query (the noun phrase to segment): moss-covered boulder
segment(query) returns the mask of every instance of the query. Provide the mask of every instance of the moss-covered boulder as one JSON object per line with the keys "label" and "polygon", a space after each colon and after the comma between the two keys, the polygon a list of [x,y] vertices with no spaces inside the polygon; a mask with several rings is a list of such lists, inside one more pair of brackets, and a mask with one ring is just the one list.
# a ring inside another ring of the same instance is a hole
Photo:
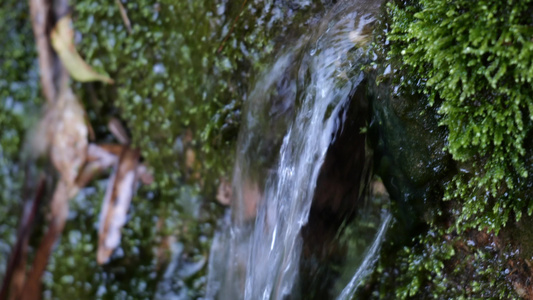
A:
{"label": "moss-covered boulder", "polygon": [[[401,221],[392,227],[377,268],[365,288],[359,291],[361,297],[407,299],[414,298],[435,299],[500,298],[531,297],[532,293],[528,284],[531,247],[524,229],[531,225],[531,161],[532,95],[531,91],[533,42],[530,37],[532,1],[441,1],[437,0],[401,1],[391,0],[384,9],[376,39],[378,89],[386,90],[374,105],[379,139],[376,144],[382,165],[389,168],[378,170],[391,190],[393,201],[409,200],[401,203],[405,210],[417,209],[420,222],[416,230],[406,230]],[[441,169],[416,169],[418,161],[437,162]],[[417,183],[426,183],[430,188],[426,194],[417,193]],[[412,158],[397,151],[411,148]],[[407,236],[405,240],[394,238],[399,235]],[[435,147],[426,153],[426,147]],[[395,190],[406,191],[398,194]]]}
{"label": "moss-covered boulder", "polygon": [[531,32],[531,14],[533,7],[532,1],[454,1],[422,0],[402,2],[392,1],[388,7],[391,23],[388,39],[391,43],[389,56],[402,63],[423,83],[419,86],[429,97],[429,104],[435,105],[442,117],[439,123],[448,129],[446,148],[461,165],[460,172],[447,188],[447,199],[457,198],[463,200],[462,211],[458,220],[468,226],[480,226],[497,230],[506,223],[512,211],[519,217],[523,209],[530,206],[530,201],[520,198],[516,192],[524,188],[528,175],[524,161],[526,136],[533,126],[532,120],[533,104],[532,91],[533,67],[532,63],[533,43],[530,38]]}

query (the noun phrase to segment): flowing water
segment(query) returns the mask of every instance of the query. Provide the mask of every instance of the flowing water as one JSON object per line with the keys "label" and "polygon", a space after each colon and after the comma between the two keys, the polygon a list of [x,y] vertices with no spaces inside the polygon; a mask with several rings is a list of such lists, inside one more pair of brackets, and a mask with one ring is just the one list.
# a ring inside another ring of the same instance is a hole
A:
{"label": "flowing water", "polygon": [[[256,83],[247,100],[243,124],[240,132],[236,162],[233,179],[233,201],[231,210],[221,224],[223,228],[214,239],[209,268],[207,297],[221,299],[278,299],[302,297],[297,289],[303,240],[301,234],[302,227],[307,224],[318,177],[329,147],[336,139],[335,133],[344,130],[345,113],[355,90],[365,80],[361,67],[366,61],[365,51],[374,17],[379,1],[340,1],[313,26],[308,35],[286,47]],[[390,219],[389,215],[373,206],[366,212],[378,218],[373,227],[373,239],[365,244],[354,265],[344,270],[351,274],[343,289],[337,294],[340,299],[348,299],[354,291],[375,260],[382,238]]]}
{"label": "flowing water", "polygon": [[382,221],[380,225],[379,229],[376,234],[375,239],[368,250],[363,254],[363,260],[357,268],[355,273],[352,277],[349,283],[345,286],[340,294],[337,299],[341,300],[350,299],[356,290],[362,282],[363,279],[368,275],[371,270],[371,268],[378,258],[377,255],[385,233],[391,219],[391,214],[385,213]]}

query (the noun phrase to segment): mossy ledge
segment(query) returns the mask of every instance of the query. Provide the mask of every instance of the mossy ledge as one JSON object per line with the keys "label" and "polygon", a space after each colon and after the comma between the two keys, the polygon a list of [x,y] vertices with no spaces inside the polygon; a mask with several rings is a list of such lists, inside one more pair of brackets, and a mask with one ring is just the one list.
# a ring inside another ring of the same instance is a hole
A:
{"label": "mossy ledge", "polygon": [[[436,163],[449,171],[436,173],[431,184],[415,185],[413,174],[396,159],[386,156],[388,173],[380,174],[386,182],[391,179],[407,182],[409,187],[392,192],[398,222],[391,228],[375,271],[358,293],[357,298],[416,299],[528,298],[533,296],[533,289],[526,283],[531,273],[532,247],[528,241],[530,234],[523,228],[531,228],[533,207],[530,194],[533,186],[532,171],[533,63],[533,23],[530,17],[533,10],[533,1],[491,1],[391,0],[385,5],[375,33],[374,52],[378,58],[370,73],[376,72],[378,89],[390,89],[390,99],[378,99],[389,106],[403,100],[408,107],[427,107],[424,111],[409,112],[413,117],[399,117],[406,124],[412,120],[421,124],[428,114],[438,121],[439,129],[431,128],[435,139],[442,139],[443,150],[453,158],[448,162],[429,156],[426,166]],[[384,144],[390,153],[406,148],[382,135],[376,145]],[[409,211],[419,219],[408,229],[402,222],[403,211]],[[379,117],[375,120],[379,131],[389,130]],[[383,169],[383,163],[377,160],[378,172]],[[406,136],[397,132],[393,136]]]}
{"label": "mossy ledge", "polygon": [[532,213],[533,207],[522,192],[528,183],[528,171],[525,162],[526,150],[525,141],[532,128],[533,96],[533,42],[530,37],[533,30],[530,16],[533,11],[533,1],[476,1],[460,0],[451,2],[435,0],[420,0],[401,3],[394,1],[387,6],[387,12],[391,17],[391,30],[387,38],[392,42],[389,55],[392,59],[403,62],[421,83],[419,87],[427,94],[432,105],[437,105],[442,118],[440,122],[449,130],[446,148],[459,164],[459,172],[447,187],[445,199],[461,199],[462,207],[457,218],[456,229],[461,230],[473,227],[484,228],[498,232],[507,222],[512,213],[518,221],[526,207],[528,215]]}

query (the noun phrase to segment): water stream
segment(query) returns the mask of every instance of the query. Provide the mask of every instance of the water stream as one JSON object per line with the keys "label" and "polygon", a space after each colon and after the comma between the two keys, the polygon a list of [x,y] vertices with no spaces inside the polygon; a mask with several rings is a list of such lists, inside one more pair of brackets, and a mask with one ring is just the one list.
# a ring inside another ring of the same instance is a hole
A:
{"label": "water stream", "polygon": [[[221,299],[280,299],[301,297],[297,289],[300,266],[300,256],[303,244],[301,230],[307,224],[319,175],[329,147],[335,142],[336,132],[343,132],[347,109],[354,92],[364,79],[361,67],[365,62],[365,47],[379,1],[340,1],[313,26],[308,35],[284,48],[270,67],[259,79],[247,100],[243,123],[240,133],[233,179],[233,201],[231,210],[221,224],[223,228],[214,239],[210,259],[207,297]],[[364,257],[360,257],[358,265],[348,268],[353,276],[338,295],[340,299],[348,299],[373,263],[390,218],[388,214],[374,207],[371,213],[378,214],[379,225],[374,228],[375,238],[365,246]]]}

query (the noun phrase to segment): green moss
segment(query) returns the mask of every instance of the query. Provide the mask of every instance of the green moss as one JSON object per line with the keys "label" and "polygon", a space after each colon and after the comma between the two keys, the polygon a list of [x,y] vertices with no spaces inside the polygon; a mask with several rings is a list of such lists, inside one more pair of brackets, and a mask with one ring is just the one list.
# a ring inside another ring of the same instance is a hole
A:
{"label": "green moss", "polygon": [[[413,183],[413,170],[401,166],[402,160],[380,150],[379,146],[394,153],[419,142],[419,138],[396,139],[387,136],[387,118],[377,118],[379,131],[378,158],[387,159],[387,164],[378,162],[377,167],[402,170],[404,177],[383,172],[384,182],[393,179],[399,188],[393,186],[391,195],[401,209],[417,211],[422,222],[416,228],[406,229],[402,221],[395,224],[383,249],[377,269],[362,290],[358,292],[358,298],[405,299],[427,299],[516,298],[523,280],[522,275],[510,275],[524,263],[514,253],[529,252],[530,245],[521,242],[503,243],[504,236],[518,231],[513,229],[522,215],[533,211],[530,193],[532,181],[528,174],[532,172],[531,89],[532,70],[531,57],[533,43],[528,34],[531,27],[530,17],[533,7],[532,1],[440,1],[436,0],[404,1],[392,0],[385,8],[375,35],[374,50],[378,58],[371,69],[377,73],[378,91],[387,91],[376,96],[377,113],[389,105],[402,126],[389,126],[392,130],[405,131],[392,136],[408,136],[411,120],[420,123],[424,116],[438,120],[439,128],[424,128],[454,159],[435,165],[448,170],[447,174],[432,177],[431,197],[407,193],[411,198],[405,204],[401,195],[394,195],[394,189],[405,190]],[[406,107],[422,107],[424,111],[409,109],[412,118],[404,118],[393,105],[395,101]],[[401,221],[401,211],[395,215]]]}
{"label": "green moss", "polygon": [[10,246],[14,244],[16,228],[22,202],[23,166],[19,164],[21,160],[20,152],[23,144],[25,130],[30,126],[36,105],[40,101],[39,94],[36,55],[27,2],[23,1],[5,1],[0,8],[0,19],[2,19],[2,26],[0,26],[0,34],[3,40],[3,44],[0,48],[0,192],[0,242],[0,275],[6,270],[5,265],[10,252]]}
{"label": "green moss", "polygon": [[388,240],[383,247],[380,259],[373,274],[367,279],[366,284],[356,295],[355,299],[518,299],[514,285],[519,281],[521,285],[529,275],[523,273],[521,264],[516,256],[518,252],[514,246],[505,245],[497,235],[474,230],[465,231],[460,234],[450,233],[446,224],[441,222],[451,216],[447,216],[437,223],[432,223],[431,228],[419,235],[414,236],[411,241],[404,243],[394,243],[395,236],[407,234],[401,224],[397,223],[393,225],[388,234]]}
{"label": "green moss", "polygon": [[[146,0],[124,4],[132,24],[132,34],[127,34],[117,6],[104,1],[77,1],[74,7],[75,27],[81,34],[80,51],[89,63],[108,72],[118,84],[109,87],[93,86],[97,100],[117,109],[116,113],[126,122],[135,143],[142,149],[144,157],[154,169],[158,186],[165,191],[181,180],[196,181],[194,174],[198,171],[207,182],[232,168],[232,159],[240,118],[241,106],[246,97],[249,86],[257,72],[262,70],[264,59],[270,55],[275,47],[275,39],[283,39],[294,20],[308,17],[322,5],[292,3],[293,8],[282,3],[271,4],[255,1],[247,3],[241,11],[241,3],[219,2],[210,0],[189,2],[169,0],[155,2]],[[195,151],[198,163],[192,169],[186,166],[185,153],[188,149]],[[236,19],[232,34],[223,42],[230,31]],[[86,91],[85,99],[95,98]]]}
{"label": "green moss", "polygon": [[505,262],[497,255],[497,250],[488,246],[483,248],[476,245],[470,240],[460,237],[447,235],[444,230],[436,231],[430,230],[427,235],[418,237],[419,243],[411,248],[404,248],[399,256],[399,275],[396,279],[400,286],[396,291],[396,295],[401,299],[405,299],[421,297],[435,299],[467,299],[490,298],[510,299],[515,297],[515,293],[505,277]]}
{"label": "green moss", "polygon": [[[261,1],[250,2],[245,8],[221,52],[217,52],[234,19],[241,13],[241,3],[217,3],[213,1],[148,1],[124,2],[132,27],[132,33],[128,35],[116,4],[102,1],[82,0],[73,5],[74,28],[77,32],[77,48],[90,65],[99,71],[108,73],[115,81],[115,85],[74,83],[75,90],[83,102],[96,133],[97,143],[113,141],[106,126],[109,117],[115,116],[123,120],[135,143],[142,151],[144,161],[154,170],[155,184],[141,189],[132,202],[128,221],[123,230],[121,245],[108,265],[101,267],[95,264],[95,250],[97,242],[96,224],[106,181],[93,182],[72,202],[71,215],[60,244],[54,253],[45,280],[45,299],[75,298],[80,299],[109,298],[139,299],[166,298],[176,294],[192,300],[201,297],[206,285],[206,264],[199,264],[207,259],[217,217],[221,215],[221,207],[212,200],[215,178],[233,167],[232,154],[239,124],[241,106],[255,73],[260,71],[267,56],[272,53],[276,44],[274,37],[284,37],[284,32],[295,19],[309,17],[321,4],[311,4],[298,8],[291,8],[283,3],[265,4]],[[174,267],[165,269],[173,254]],[[187,158],[192,151],[197,155],[194,162]],[[197,262],[202,268],[191,273],[191,269]]]}
{"label": "green moss", "polygon": [[420,88],[430,96],[430,102],[439,107],[439,112],[443,117],[440,124],[449,129],[447,149],[459,163],[461,172],[448,187],[446,199],[458,198],[463,200],[462,210],[457,220],[457,228],[461,230],[470,227],[486,227],[497,231],[507,222],[512,212],[519,218],[524,206],[530,206],[529,202],[518,199],[516,191],[522,188],[528,173],[523,162],[525,153],[524,141],[532,126],[533,101],[532,97],[533,63],[533,43],[529,37],[532,31],[530,16],[533,9],[532,1],[473,1],[461,0],[449,2],[434,0],[421,0],[398,4],[393,1],[388,7],[388,13],[392,16],[391,30],[388,37],[391,42],[390,57],[405,64],[422,82]]}

